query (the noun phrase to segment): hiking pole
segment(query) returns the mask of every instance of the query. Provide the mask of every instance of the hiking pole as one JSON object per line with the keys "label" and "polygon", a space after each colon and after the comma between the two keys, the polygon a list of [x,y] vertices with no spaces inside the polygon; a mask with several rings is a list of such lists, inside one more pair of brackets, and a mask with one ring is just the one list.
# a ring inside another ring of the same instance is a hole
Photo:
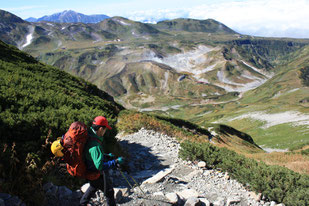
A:
{"label": "hiking pole", "polygon": [[119,170],[121,174],[125,180],[129,185],[131,188],[132,189],[133,189],[132,185],[130,183],[121,170]]}
{"label": "hiking pole", "polygon": [[146,195],[143,190],[142,190],[140,186],[137,182],[132,176],[128,174],[128,175],[134,182],[144,195]]}
{"label": "hiking pole", "polygon": [[[146,195],[139,185],[134,178],[130,175],[129,174],[130,177],[141,191],[144,195]],[[130,184],[128,180],[125,176],[121,170],[119,170],[121,174],[126,181],[133,190],[135,188]]]}

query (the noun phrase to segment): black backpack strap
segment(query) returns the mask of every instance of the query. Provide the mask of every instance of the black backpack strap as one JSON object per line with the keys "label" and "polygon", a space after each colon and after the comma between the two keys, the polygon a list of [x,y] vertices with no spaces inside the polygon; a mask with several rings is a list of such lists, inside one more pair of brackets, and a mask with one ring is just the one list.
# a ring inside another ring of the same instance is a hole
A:
{"label": "black backpack strap", "polygon": [[94,137],[90,137],[90,141],[91,140],[98,142],[99,144],[103,144],[101,143],[103,142],[98,139]]}

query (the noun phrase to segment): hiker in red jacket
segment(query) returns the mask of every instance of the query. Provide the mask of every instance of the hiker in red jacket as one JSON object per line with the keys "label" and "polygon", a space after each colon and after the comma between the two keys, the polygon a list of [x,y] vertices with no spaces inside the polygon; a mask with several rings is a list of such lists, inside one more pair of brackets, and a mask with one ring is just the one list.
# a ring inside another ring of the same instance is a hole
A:
{"label": "hiker in red jacket", "polygon": [[[103,191],[106,198],[108,206],[115,206],[114,192],[111,180],[108,175],[108,170],[117,168],[124,164],[124,159],[121,157],[115,159],[113,154],[104,154],[102,145],[103,137],[107,129],[112,129],[108,124],[107,118],[99,116],[94,119],[92,126],[88,131],[86,125],[80,122],[76,122],[72,123],[69,130],[61,139],[57,140],[52,144],[51,149],[54,155],[58,157],[63,157],[67,164],[67,168],[69,173],[74,176],[78,176],[89,180],[90,186],[81,198],[80,203],[81,206],[89,206],[90,198],[94,196],[96,191],[99,189]],[[78,169],[76,165],[81,165]]]}
{"label": "hiker in red jacket", "polygon": [[[90,199],[95,193],[99,189],[103,191],[105,196],[107,200],[107,205],[112,206],[116,205],[114,197],[114,192],[113,188],[112,183],[108,175],[108,171],[106,170],[112,169],[117,167],[117,164],[121,165],[125,162],[121,156],[115,160],[106,161],[108,158],[108,156],[112,158],[114,156],[110,154],[108,155],[104,154],[103,148],[100,142],[103,142],[103,137],[107,129],[112,129],[108,124],[108,122],[106,118],[102,116],[99,116],[94,119],[93,124],[88,133],[91,138],[86,144],[84,150],[84,154],[86,166],[89,171],[94,171],[98,170],[101,171],[101,175],[97,180],[89,180],[90,186],[81,198],[80,203],[82,205],[87,205]],[[94,138],[98,140],[97,142]]]}

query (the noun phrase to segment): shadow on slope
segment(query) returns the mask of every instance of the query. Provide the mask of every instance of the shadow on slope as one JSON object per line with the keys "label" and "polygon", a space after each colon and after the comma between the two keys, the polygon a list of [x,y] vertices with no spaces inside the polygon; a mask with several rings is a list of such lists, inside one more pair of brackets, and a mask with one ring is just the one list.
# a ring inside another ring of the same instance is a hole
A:
{"label": "shadow on slope", "polygon": [[[126,179],[122,175],[118,178],[113,177],[113,183],[114,187],[127,188],[131,187],[127,181],[133,186],[137,186],[136,182],[140,185],[144,181],[149,178],[155,175],[162,170],[170,166],[158,155],[154,155],[150,148],[137,143],[132,143],[126,140],[123,140],[118,142],[127,155],[128,166],[130,170],[130,174],[123,173]],[[130,202],[132,200],[128,197],[121,200],[121,204],[122,203]]]}

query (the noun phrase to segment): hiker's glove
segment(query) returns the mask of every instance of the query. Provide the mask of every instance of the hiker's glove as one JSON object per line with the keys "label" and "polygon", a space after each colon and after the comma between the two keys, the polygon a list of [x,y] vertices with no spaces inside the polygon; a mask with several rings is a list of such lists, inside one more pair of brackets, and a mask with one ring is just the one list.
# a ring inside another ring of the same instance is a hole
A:
{"label": "hiker's glove", "polygon": [[129,174],[131,172],[126,160],[127,159],[122,158],[124,157],[120,157],[116,159],[117,167],[118,169],[124,172],[127,172]]}
{"label": "hiker's glove", "polygon": [[123,165],[125,161],[123,157],[120,157],[116,159],[116,164],[119,165]]}

